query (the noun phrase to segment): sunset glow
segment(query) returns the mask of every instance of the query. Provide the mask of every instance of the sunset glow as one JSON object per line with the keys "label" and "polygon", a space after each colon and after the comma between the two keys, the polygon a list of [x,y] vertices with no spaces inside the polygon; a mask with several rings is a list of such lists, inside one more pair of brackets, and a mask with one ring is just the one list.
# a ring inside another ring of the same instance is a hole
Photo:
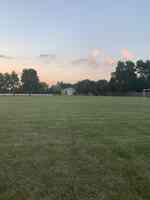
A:
{"label": "sunset glow", "polygon": [[[0,43],[0,72],[9,72],[13,70],[20,74],[22,69],[32,67],[37,69],[41,80],[48,82],[50,84],[58,81],[75,82],[82,79],[89,78],[94,80],[104,78],[109,79],[110,74],[113,70],[117,60],[137,60],[139,53],[142,58],[149,57],[149,47],[146,40],[149,32],[148,26],[143,25],[143,32],[139,31],[140,27],[135,24],[139,16],[135,14],[141,8],[140,4],[135,8],[135,4],[130,2],[130,7],[126,6],[126,4],[122,2],[107,1],[101,2],[97,0],[93,1],[88,1],[86,7],[84,1],[81,2],[72,0],[67,3],[57,0],[53,2],[49,0],[43,1],[45,2],[32,0],[22,1],[14,0],[12,4],[7,0],[1,4],[0,21],[1,28]],[[147,18],[143,14],[143,19],[146,25]],[[121,10],[129,14],[126,15],[122,15]],[[146,8],[150,4],[146,1],[148,5],[144,4]],[[93,10],[89,12],[88,8],[93,8]],[[108,13],[108,5],[109,7],[109,16]]]}

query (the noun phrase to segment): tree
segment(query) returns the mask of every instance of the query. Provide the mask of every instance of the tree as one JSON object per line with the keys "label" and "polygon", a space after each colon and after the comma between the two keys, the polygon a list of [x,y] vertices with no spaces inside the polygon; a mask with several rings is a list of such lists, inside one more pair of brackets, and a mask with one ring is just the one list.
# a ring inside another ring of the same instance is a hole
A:
{"label": "tree", "polygon": [[6,92],[10,92],[11,88],[11,82],[10,84],[11,80],[10,82],[11,78],[9,77],[11,77],[9,73],[4,73],[3,77],[4,77],[3,91]]}
{"label": "tree", "polygon": [[57,87],[58,85],[61,89],[62,90],[69,87],[73,87],[74,86],[70,83],[65,83],[61,81],[62,82],[57,82]]}
{"label": "tree", "polygon": [[44,82],[40,82],[38,88],[38,92],[43,93],[47,93],[49,88],[48,84]]}
{"label": "tree", "polygon": [[19,84],[19,79],[17,74],[16,74],[13,70],[11,74],[7,73],[2,74],[1,72],[0,75],[0,91],[3,92],[16,92],[14,91],[18,88]]}
{"label": "tree", "polygon": [[0,92],[3,92],[4,88],[4,76],[1,72],[0,74]]}
{"label": "tree", "polygon": [[142,60],[138,60],[136,63],[136,71],[139,79],[143,79],[144,81],[145,77],[145,62]]}
{"label": "tree", "polygon": [[15,71],[12,71],[12,72],[9,77],[10,79],[9,83],[10,91],[14,93],[15,93],[16,89],[17,90],[19,86],[19,80],[18,76]]}
{"label": "tree", "polygon": [[138,88],[136,86],[137,80],[136,67],[134,62],[130,61],[126,61],[126,65],[127,73],[126,71],[127,75],[127,83],[128,91],[134,91]]}
{"label": "tree", "polygon": [[117,92],[121,92],[135,91],[136,89],[137,74],[136,73],[136,67],[134,63],[135,62],[130,61],[126,61],[126,62],[119,61],[116,68],[116,71],[113,73],[112,74],[109,85],[112,90]]}
{"label": "tree", "polygon": [[60,95],[63,88],[62,89],[62,84],[61,83],[63,82],[57,82],[54,86],[53,84],[49,90],[49,92],[55,94],[59,94]]}
{"label": "tree", "polygon": [[143,60],[138,60],[136,64],[136,68],[138,77],[138,83],[140,84],[138,84],[141,90],[146,88],[150,88],[150,62],[148,59],[145,63]]}
{"label": "tree", "polygon": [[24,92],[33,93],[38,91],[39,85],[39,80],[36,70],[32,69],[24,69],[21,76],[22,87]]}
{"label": "tree", "polygon": [[96,90],[96,86],[95,82],[87,79],[85,80],[79,81],[79,82],[75,84],[76,91],[78,94],[87,95],[96,95],[97,94]]}
{"label": "tree", "polygon": [[106,95],[108,91],[108,81],[106,80],[100,80],[95,83],[96,85],[96,91],[97,95]]}

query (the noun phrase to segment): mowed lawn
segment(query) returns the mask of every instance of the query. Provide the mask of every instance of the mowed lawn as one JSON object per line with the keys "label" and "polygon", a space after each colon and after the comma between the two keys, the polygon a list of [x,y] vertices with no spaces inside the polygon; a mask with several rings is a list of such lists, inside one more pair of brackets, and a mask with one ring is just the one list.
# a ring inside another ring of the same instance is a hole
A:
{"label": "mowed lawn", "polygon": [[0,200],[150,200],[150,98],[120,97],[0,97]]}

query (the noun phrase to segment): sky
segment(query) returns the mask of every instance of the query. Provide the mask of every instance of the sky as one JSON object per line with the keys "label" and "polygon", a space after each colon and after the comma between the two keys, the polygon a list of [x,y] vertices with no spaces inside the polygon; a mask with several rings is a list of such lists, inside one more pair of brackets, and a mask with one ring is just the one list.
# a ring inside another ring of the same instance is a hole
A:
{"label": "sky", "polygon": [[71,82],[75,82],[84,79],[90,79],[94,80],[110,78],[110,74],[115,68],[117,60],[126,60],[130,59],[135,60],[140,59],[150,59],[150,25],[149,27],[150,14],[149,10],[150,4],[149,0],[89,0],[12,0],[0,0],[1,5],[0,8],[0,72],[9,72],[13,70],[20,74],[23,68],[33,68],[37,70],[41,81],[45,81],[52,84],[58,81]]}

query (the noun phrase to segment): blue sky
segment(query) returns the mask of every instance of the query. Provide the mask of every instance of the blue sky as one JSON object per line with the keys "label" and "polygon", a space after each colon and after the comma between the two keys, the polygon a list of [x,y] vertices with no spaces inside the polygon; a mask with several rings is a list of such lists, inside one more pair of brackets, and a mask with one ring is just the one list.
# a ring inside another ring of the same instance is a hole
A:
{"label": "blue sky", "polygon": [[[42,54],[51,55],[55,55],[63,60],[62,65],[64,64],[64,60],[79,59],[85,59],[93,49],[99,49],[105,53],[105,57],[110,56],[114,59],[120,59],[122,50],[125,49],[134,54],[136,58],[150,58],[150,25],[149,27],[150,14],[149,10],[150,6],[150,1],[146,0],[127,0],[125,1],[119,0],[55,0],[55,1],[49,0],[7,0],[1,1],[0,12],[0,55],[15,57],[15,61],[5,61],[5,66],[17,64],[21,67],[21,65],[26,64],[25,58],[31,58],[29,64],[36,64],[42,66],[41,62],[34,59]],[[44,62],[45,66],[44,70],[51,72],[53,71],[51,66]],[[80,66],[82,73],[84,69],[86,73],[90,69]],[[62,76],[62,80],[66,80],[65,77]],[[93,74],[91,78],[95,78]],[[63,71],[67,70],[65,67]],[[81,73],[79,69],[78,74]]]}

